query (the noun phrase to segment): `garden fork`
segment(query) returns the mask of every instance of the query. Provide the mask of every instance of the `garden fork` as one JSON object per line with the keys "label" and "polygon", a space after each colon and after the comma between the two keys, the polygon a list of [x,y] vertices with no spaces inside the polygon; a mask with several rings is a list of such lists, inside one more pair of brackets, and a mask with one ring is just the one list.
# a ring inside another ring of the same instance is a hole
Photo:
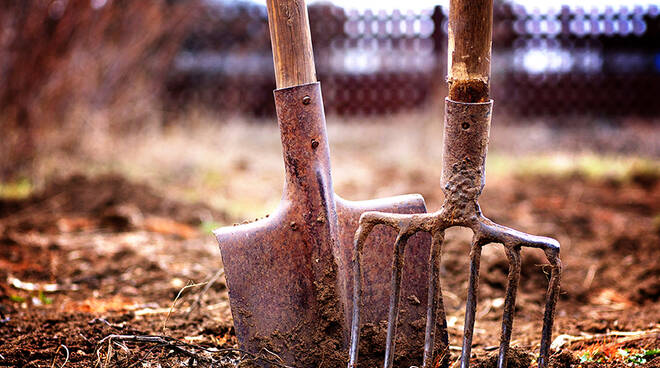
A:
{"label": "garden fork", "polygon": [[480,259],[482,247],[490,243],[503,244],[509,262],[508,281],[504,306],[498,362],[498,368],[506,367],[515,309],[515,302],[521,267],[521,247],[541,248],[552,266],[547,292],[538,365],[542,368],[547,367],[555,309],[559,294],[561,267],[559,256],[560,244],[554,239],[526,234],[497,224],[483,216],[477,201],[485,184],[485,165],[493,101],[489,97],[492,22],[492,0],[451,0],[449,17],[448,70],[449,96],[445,101],[445,117],[442,178],[441,183],[445,198],[441,209],[435,213],[407,215],[368,211],[361,216],[354,240],[354,287],[349,368],[357,367],[360,329],[362,290],[362,257],[368,237],[376,225],[382,224],[396,229],[398,233],[394,246],[384,368],[393,366],[402,277],[401,270],[404,264],[404,252],[409,238],[419,232],[431,233],[432,240],[429,261],[425,338],[423,357],[423,368],[432,368],[437,319],[440,318],[439,329],[441,342],[447,355],[449,342],[439,276],[444,232],[448,227],[458,226],[470,228],[473,232],[470,259],[469,281],[460,368],[468,368],[469,364],[476,312]]}

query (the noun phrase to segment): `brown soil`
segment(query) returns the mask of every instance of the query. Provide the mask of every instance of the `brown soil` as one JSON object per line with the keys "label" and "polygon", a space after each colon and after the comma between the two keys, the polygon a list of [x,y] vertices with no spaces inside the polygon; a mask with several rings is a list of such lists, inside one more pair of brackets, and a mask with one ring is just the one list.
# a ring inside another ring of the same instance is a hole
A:
{"label": "brown soil", "polygon": [[[532,358],[530,354],[522,349],[518,348],[512,348],[507,355],[507,364],[508,368],[526,368],[530,366],[532,361]],[[497,368],[498,358],[497,352],[493,352],[486,358],[476,362],[474,365],[475,368]]]}
{"label": "brown soil", "polygon": [[163,197],[147,185],[132,183],[119,176],[107,175],[95,178],[90,178],[80,175],[76,175],[52,182],[40,193],[25,200],[14,201],[8,200],[0,201],[0,218],[6,230],[35,230],[43,232],[57,232],[63,225],[63,219],[81,219],[77,222],[70,221],[69,227],[79,228],[86,226],[82,218],[89,220],[88,226],[98,228],[109,228],[115,230],[126,230],[140,225],[144,217],[165,217],[186,224],[197,226],[207,217],[213,218],[217,221],[227,221],[227,215],[202,204],[183,204]]}
{"label": "brown soil", "polygon": [[[158,362],[163,366],[178,366],[183,363],[203,366],[213,358],[222,366],[235,366],[240,360],[234,350],[208,351],[203,349],[236,349],[226,288],[222,277],[201,296],[202,285],[185,289],[168,317],[173,302],[188,280],[207,281],[221,268],[219,253],[212,237],[198,229],[201,222],[210,219],[226,224],[232,221],[222,212],[203,206],[169,201],[147,186],[110,175],[93,179],[77,176],[48,185],[44,192],[22,201],[0,201],[0,366],[37,367],[61,366],[69,352],[67,367],[92,367],[103,357],[102,366],[127,367],[137,363]],[[564,344],[551,360],[552,367],[629,367],[628,362],[614,356],[620,348],[634,352],[660,348],[659,333],[612,335],[612,331],[651,331],[660,327],[660,259],[657,255],[660,238],[660,181],[648,180],[625,182],[595,181],[576,176],[519,179],[487,185],[481,204],[486,215],[495,221],[527,231],[558,238],[562,244],[563,278],[554,335],[582,336],[583,340]],[[540,333],[547,264],[541,252],[524,251],[522,276],[514,326],[511,367],[534,366]],[[508,266],[501,248],[494,246],[484,250],[473,367],[493,367],[493,346],[498,344],[502,299]],[[443,261],[443,280],[452,346],[460,345],[467,274],[468,233],[448,232]],[[437,203],[442,195],[438,184],[416,179],[414,189],[425,194],[429,203]],[[152,342],[102,339],[110,335],[157,335],[175,339]],[[659,367],[659,358],[654,356],[643,367]],[[38,288],[58,287],[57,291],[38,292]],[[605,360],[584,359],[587,353]],[[199,307],[187,313],[200,296]],[[453,351],[451,363],[458,355]]]}

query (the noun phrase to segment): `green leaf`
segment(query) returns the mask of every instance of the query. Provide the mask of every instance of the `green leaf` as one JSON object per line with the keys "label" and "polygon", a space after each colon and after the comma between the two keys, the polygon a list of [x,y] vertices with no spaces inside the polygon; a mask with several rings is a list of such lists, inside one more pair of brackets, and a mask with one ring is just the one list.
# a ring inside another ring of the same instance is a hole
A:
{"label": "green leaf", "polygon": [[222,226],[221,225],[221,224],[217,222],[213,221],[203,221],[199,226],[200,230],[205,233],[212,233],[212,231]]}
{"label": "green leaf", "polygon": [[651,349],[649,350],[642,350],[642,352],[633,354],[628,357],[627,360],[631,365],[635,366],[644,364],[655,357],[656,355],[660,355],[660,349]]}
{"label": "green leaf", "polygon": [[652,349],[648,350],[643,350],[639,353],[632,354],[627,358],[627,362],[631,363],[632,366],[640,365],[644,364],[648,362],[648,360],[653,359],[656,355],[660,355],[660,349]]}
{"label": "green leaf", "polygon": [[11,295],[10,294],[9,299],[14,302],[21,303],[25,301],[25,298],[17,295]]}
{"label": "green leaf", "polygon": [[660,349],[651,349],[649,350],[645,350],[643,353],[645,357],[653,357],[656,355],[660,355]]}
{"label": "green leaf", "polygon": [[583,363],[593,361],[593,359],[589,353],[587,352],[584,353],[584,354],[580,356],[580,363]]}
{"label": "green leaf", "polygon": [[43,291],[40,290],[38,296],[38,297],[42,304],[47,305],[49,305],[53,303],[53,302],[52,298],[47,297],[43,292]]}

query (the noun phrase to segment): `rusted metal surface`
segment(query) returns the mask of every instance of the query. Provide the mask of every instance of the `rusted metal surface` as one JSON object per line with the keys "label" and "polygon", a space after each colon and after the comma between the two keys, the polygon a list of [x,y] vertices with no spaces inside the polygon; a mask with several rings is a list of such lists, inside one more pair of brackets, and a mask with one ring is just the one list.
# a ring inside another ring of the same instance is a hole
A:
{"label": "rusted metal surface", "polygon": [[371,286],[362,280],[363,254],[369,247],[367,243],[375,226],[381,224],[394,228],[398,233],[395,243],[391,277],[392,287],[384,368],[392,367],[396,342],[392,337],[396,331],[400,297],[400,275],[403,258],[401,253],[406,247],[407,239],[420,232],[429,233],[433,239],[433,251],[429,260],[429,284],[425,335],[423,367],[430,367],[433,361],[436,328],[440,332],[442,346],[448,347],[448,338],[438,270],[441,256],[442,239],[447,228],[457,226],[470,228],[474,233],[470,253],[469,281],[461,362],[461,368],[468,368],[471,349],[478,295],[479,269],[482,246],[492,243],[498,243],[504,246],[510,264],[503,316],[498,368],[506,367],[506,357],[511,336],[515,307],[515,299],[520,273],[520,252],[523,247],[539,248],[543,250],[552,267],[547,293],[539,362],[539,368],[547,367],[549,348],[556,305],[559,295],[561,264],[559,258],[560,244],[554,239],[526,234],[497,224],[483,216],[477,200],[485,184],[485,163],[493,102],[473,103],[458,102],[446,99],[442,183],[445,200],[440,210],[434,213],[405,215],[380,212],[369,212],[362,215],[354,241],[354,303],[348,368],[357,367],[362,313],[359,306],[363,296],[363,284]]}
{"label": "rusted metal surface", "polygon": [[[388,321],[391,266],[388,255],[392,253],[392,245],[397,235],[396,230],[382,226],[375,229],[368,242],[369,249],[363,253],[364,281],[371,286],[369,291],[363,294],[362,305],[364,324],[370,327],[365,332],[366,337],[364,347],[365,367],[382,365],[386,321]],[[421,354],[417,347],[424,342],[424,316],[426,312],[427,274],[427,260],[431,245],[430,235],[420,233],[412,237],[405,252],[406,262],[402,270],[403,279],[401,289],[406,302],[400,309],[399,328],[397,339],[400,348],[397,352],[397,359],[402,366],[418,365],[421,361]],[[344,357],[348,356],[347,348],[349,341],[353,304],[353,240],[361,215],[368,211],[380,211],[407,214],[427,212],[422,196],[416,195],[407,195],[364,201],[348,201],[335,195],[335,199],[340,229],[341,247],[338,278],[342,305],[344,309],[346,345],[343,351]]]}
{"label": "rusted metal surface", "polygon": [[[274,91],[285,164],[285,184],[282,199],[277,209],[266,218],[252,223],[218,229],[215,234],[219,243],[226,274],[235,329],[242,348],[254,353],[262,352],[264,348],[279,355],[287,364],[299,367],[345,367],[353,306],[353,239],[361,214],[367,211],[396,212],[406,214],[426,212],[424,201],[419,194],[365,201],[347,201],[334,194],[331,177],[328,145],[320,84],[312,83]],[[427,260],[430,249],[430,237],[420,233],[411,239],[412,244],[406,254],[402,292],[410,301],[401,312],[401,346],[411,348],[400,350],[400,356],[415,357],[416,347],[424,342],[424,332],[419,323],[426,310],[426,300],[420,297],[426,294]],[[388,318],[390,264],[384,254],[390,254],[396,231],[381,226],[373,232],[363,256],[364,278],[372,286],[362,300],[363,320],[372,325],[375,333]],[[376,355],[366,359],[382,360],[382,355],[371,349]],[[374,338],[373,346],[382,346],[385,342]]]}

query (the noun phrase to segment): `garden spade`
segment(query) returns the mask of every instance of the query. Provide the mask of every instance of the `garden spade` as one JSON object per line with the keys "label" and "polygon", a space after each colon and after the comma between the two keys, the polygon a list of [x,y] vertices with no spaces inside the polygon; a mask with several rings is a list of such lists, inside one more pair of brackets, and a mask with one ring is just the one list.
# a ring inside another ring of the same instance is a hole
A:
{"label": "garden spade", "polygon": [[[265,218],[254,222],[215,230],[225,270],[236,334],[242,348],[252,353],[279,357],[283,363],[298,367],[346,367],[351,320],[353,287],[352,246],[360,215],[366,211],[381,211],[408,214],[426,212],[425,203],[420,195],[411,195],[357,202],[342,199],[333,192],[324,113],[320,84],[316,81],[307,9],[302,0],[269,0],[267,4],[277,86],[274,97],[284,156],[285,182],[281,202],[275,211]],[[391,263],[388,256],[397,233],[384,227],[372,233],[367,251],[363,254],[364,280],[371,286],[362,299],[363,342],[367,345],[363,357],[369,360],[369,354],[382,362],[386,323],[389,311]],[[426,309],[427,276],[430,237],[424,233],[411,239],[412,245],[408,249],[402,291],[409,301],[399,309],[399,356],[404,364],[422,356],[414,348],[424,341],[423,315]]]}

